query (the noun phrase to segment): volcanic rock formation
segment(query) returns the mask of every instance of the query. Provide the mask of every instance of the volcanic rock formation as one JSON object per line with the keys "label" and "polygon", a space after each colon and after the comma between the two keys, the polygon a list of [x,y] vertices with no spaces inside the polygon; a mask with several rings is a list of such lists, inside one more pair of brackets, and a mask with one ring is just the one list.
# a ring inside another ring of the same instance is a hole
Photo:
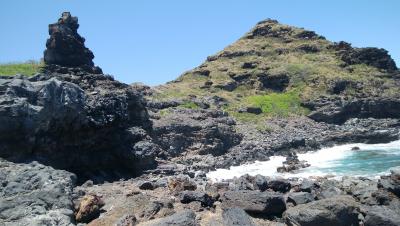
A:
{"label": "volcanic rock formation", "polygon": [[72,17],[69,12],[63,12],[57,23],[49,24],[49,32],[50,38],[47,40],[46,45],[47,48],[44,52],[44,60],[46,64],[53,64],[70,67],[83,67],[93,72],[100,73],[102,72],[99,67],[95,67],[93,62],[94,54],[84,45],[85,39],[78,34],[77,29],[79,28],[78,19],[77,17]]}
{"label": "volcanic rock formation", "polygon": [[57,168],[66,169],[76,173],[83,178],[101,174],[120,175],[126,173],[130,175],[138,174],[143,168],[151,168],[156,165],[155,158],[159,150],[148,134],[152,126],[141,94],[133,87],[116,81],[110,76],[91,71],[93,54],[83,45],[84,39],[76,32],[78,27],[77,18],[72,16],[68,13],[64,13],[57,23],[50,25],[50,36],[45,53],[46,66],[44,71],[31,77],[19,76],[4,77],[0,79],[0,144],[0,157],[15,161],[24,161],[34,159]]}

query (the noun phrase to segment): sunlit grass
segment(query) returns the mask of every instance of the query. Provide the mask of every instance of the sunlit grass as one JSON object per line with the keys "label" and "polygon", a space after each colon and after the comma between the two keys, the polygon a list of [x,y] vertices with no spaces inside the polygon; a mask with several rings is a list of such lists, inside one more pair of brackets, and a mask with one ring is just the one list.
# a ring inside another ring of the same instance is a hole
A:
{"label": "sunlit grass", "polygon": [[27,61],[29,62],[19,63],[12,63],[0,64],[0,75],[3,76],[8,76],[18,74],[27,75],[29,76],[39,72],[43,64],[35,61]]}

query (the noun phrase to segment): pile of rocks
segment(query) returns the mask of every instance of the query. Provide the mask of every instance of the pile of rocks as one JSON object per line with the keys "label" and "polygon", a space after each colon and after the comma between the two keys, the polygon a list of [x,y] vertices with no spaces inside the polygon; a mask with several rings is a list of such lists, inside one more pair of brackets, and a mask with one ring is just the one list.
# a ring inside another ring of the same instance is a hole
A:
{"label": "pile of rocks", "polygon": [[277,168],[277,172],[283,173],[286,172],[292,172],[299,169],[306,168],[310,166],[310,164],[305,161],[300,161],[298,158],[297,154],[293,152],[292,152],[287,156],[286,161],[283,162],[283,166]]}

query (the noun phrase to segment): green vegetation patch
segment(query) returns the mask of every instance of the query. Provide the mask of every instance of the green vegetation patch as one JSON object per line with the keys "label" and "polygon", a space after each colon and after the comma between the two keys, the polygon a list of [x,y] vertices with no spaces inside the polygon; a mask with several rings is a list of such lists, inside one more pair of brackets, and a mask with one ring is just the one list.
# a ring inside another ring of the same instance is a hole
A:
{"label": "green vegetation patch", "polygon": [[284,93],[272,93],[265,95],[260,95],[250,96],[246,98],[246,101],[249,106],[261,108],[263,113],[272,116],[277,116],[286,117],[292,115],[305,115],[308,111],[307,109],[301,106],[301,100],[299,94],[296,90],[292,90]]}
{"label": "green vegetation patch", "polygon": [[40,72],[41,68],[42,68],[43,64],[35,61],[28,61],[30,62],[20,63],[14,63],[0,64],[0,75],[3,76],[9,76],[17,74],[29,75],[27,76],[33,75],[36,73]]}

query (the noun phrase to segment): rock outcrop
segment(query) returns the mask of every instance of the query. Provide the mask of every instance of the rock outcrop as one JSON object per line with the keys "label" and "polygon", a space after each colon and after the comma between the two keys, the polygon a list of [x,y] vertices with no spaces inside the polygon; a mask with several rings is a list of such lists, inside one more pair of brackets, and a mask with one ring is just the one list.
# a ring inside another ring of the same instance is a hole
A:
{"label": "rock outcrop", "polygon": [[[87,70],[87,66],[93,66],[92,60],[92,53],[83,46],[83,39],[75,32],[78,26],[76,17],[71,17],[69,13],[65,13],[58,23],[50,26],[53,31],[45,54],[48,60],[44,71],[31,77],[17,76],[4,77],[0,78],[0,157],[15,161],[37,160],[45,164],[51,165],[57,168],[73,171],[83,178],[95,176],[94,180],[99,180],[106,175],[115,176],[140,174],[141,170],[156,167],[155,156],[160,152],[160,148],[152,142],[150,135],[152,126],[141,93],[132,87],[114,80],[111,76],[102,74],[92,70]],[[55,61],[50,56],[58,56]],[[70,58],[78,61],[70,63]],[[71,52],[63,48],[72,48]]]}
{"label": "rock outcrop", "polygon": [[77,31],[79,27],[78,21],[78,17],[72,17],[69,12],[64,12],[58,22],[53,24],[49,24],[49,32],[50,38],[47,40],[46,45],[47,48],[44,52],[44,59],[45,63],[49,65],[53,64],[70,67],[82,67],[89,70],[93,72],[101,73],[102,71],[99,67],[95,67],[93,62],[94,54],[84,45],[85,39],[79,35]]}
{"label": "rock outcrop", "polygon": [[346,196],[337,196],[330,199],[326,199],[296,206],[287,210],[283,215],[286,223],[291,226],[298,225],[333,225],[342,226],[359,225],[359,206],[352,197]]}
{"label": "rock outcrop", "polygon": [[389,72],[393,72],[397,70],[397,67],[395,62],[388,53],[388,51],[384,49],[375,48],[371,47],[365,48],[355,48],[351,47],[351,44],[341,41],[343,42],[336,43],[331,47],[338,50],[338,54],[345,63],[345,65],[364,64],[376,67],[380,69],[385,70]]}
{"label": "rock outcrop", "polygon": [[240,143],[242,137],[234,131],[235,121],[222,111],[206,110],[176,109],[178,110],[172,110],[159,119],[154,120],[154,133],[157,138],[156,140],[159,145],[166,151],[165,154],[168,157],[173,157],[178,156],[184,153],[198,154],[202,155],[209,154],[216,156],[224,154],[232,147]]}
{"label": "rock outcrop", "polygon": [[70,226],[75,222],[73,213],[74,207],[72,201],[72,190],[76,182],[76,175],[62,170],[56,170],[50,167],[42,165],[36,162],[32,162],[28,164],[17,164],[0,159],[0,225],[4,225],[9,226],[14,225],[29,226],[51,225]]}
{"label": "rock outcrop", "polygon": [[347,100],[339,97],[329,98],[325,98],[323,97],[309,102],[305,104],[308,107],[313,110],[310,114],[309,117],[316,121],[339,124],[343,123],[352,118],[366,118],[370,117],[375,118],[400,118],[400,101],[395,98],[367,98],[353,99]]}

